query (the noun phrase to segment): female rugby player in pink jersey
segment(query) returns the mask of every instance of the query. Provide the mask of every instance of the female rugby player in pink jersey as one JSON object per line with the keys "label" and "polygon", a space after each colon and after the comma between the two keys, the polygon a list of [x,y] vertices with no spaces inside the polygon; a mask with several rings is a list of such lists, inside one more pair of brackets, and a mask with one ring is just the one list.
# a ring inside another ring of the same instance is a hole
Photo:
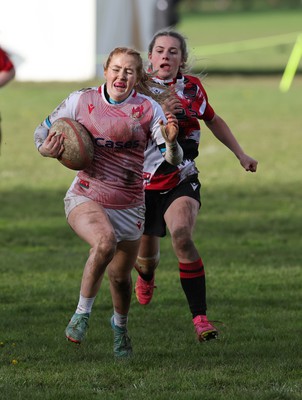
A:
{"label": "female rugby player in pink jersey", "polygon": [[55,120],[62,117],[69,117],[83,124],[92,135],[94,146],[94,158],[90,167],[78,173],[65,197],[65,209],[68,223],[78,236],[90,245],[90,253],[83,271],[78,306],[65,331],[66,336],[71,342],[82,343],[87,329],[93,303],[100,287],[105,270],[108,270],[114,313],[111,319],[111,325],[114,332],[114,353],[116,357],[126,357],[132,354],[131,342],[127,332],[127,322],[132,290],[131,271],[137,256],[141,236],[143,232],[145,207],[144,203],[143,172],[144,152],[148,141],[152,139],[153,151],[172,164],[177,165],[182,159],[182,151],[177,142],[178,126],[177,119],[169,112],[165,115],[159,105],[153,98],[158,98],[150,90],[149,86],[152,82],[144,70],[140,53],[128,48],[116,48],[110,54],[104,68],[105,82],[102,86],[85,89],[71,93],[35,130],[35,143],[42,156],[58,158],[64,148],[63,138],[48,133],[50,127]]}
{"label": "female rugby player in pink jersey", "polygon": [[149,174],[149,156],[145,162],[145,177],[146,213],[144,234],[142,238],[136,264],[136,268],[139,273],[135,287],[136,297],[141,304],[148,304],[152,298],[154,286],[154,272],[159,262],[160,238],[166,235],[166,226],[171,234],[172,245],[177,258],[181,284],[186,296],[192,316],[194,326],[199,341],[217,338],[218,334],[217,330],[207,318],[206,311],[206,293],[205,274],[203,262],[193,240],[193,231],[200,206],[200,183],[198,179],[198,171],[194,161],[197,156],[200,136],[200,129],[199,120],[203,120],[215,137],[231,150],[238,159],[242,167],[247,171],[256,172],[258,162],[246,154],[240,146],[226,123],[213,109],[209,103],[206,91],[198,78],[184,73],[188,56],[186,42],[183,36],[174,31],[163,31],[156,34],[149,45],[148,55],[152,70],[155,75],[154,80],[163,87],[171,87],[174,92],[171,97],[164,102],[163,108],[175,114],[178,120],[179,126],[178,142],[183,150],[183,161],[177,167],[170,165],[163,160],[155,173]]}

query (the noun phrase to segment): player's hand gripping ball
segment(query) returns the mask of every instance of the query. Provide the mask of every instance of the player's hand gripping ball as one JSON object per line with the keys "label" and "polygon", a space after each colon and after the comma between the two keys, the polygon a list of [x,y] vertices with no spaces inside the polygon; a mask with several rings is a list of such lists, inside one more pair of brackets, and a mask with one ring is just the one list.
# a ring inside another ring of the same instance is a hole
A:
{"label": "player's hand gripping ball", "polygon": [[82,170],[89,167],[93,159],[94,153],[94,149],[92,140],[90,134],[85,127],[76,121],[69,118],[60,118],[53,123],[50,129],[49,133],[55,133],[57,135],[63,135],[64,139],[63,146],[64,144],[64,150],[62,154],[58,159],[61,164],[70,169],[75,170]]}

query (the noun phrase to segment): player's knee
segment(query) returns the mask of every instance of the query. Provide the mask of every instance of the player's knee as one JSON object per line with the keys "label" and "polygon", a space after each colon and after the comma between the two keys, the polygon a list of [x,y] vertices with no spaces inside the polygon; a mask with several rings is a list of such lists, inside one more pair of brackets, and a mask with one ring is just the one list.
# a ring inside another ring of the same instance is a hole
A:
{"label": "player's knee", "polygon": [[108,275],[112,286],[117,290],[121,292],[127,292],[131,291],[132,282],[130,273],[129,275],[122,275],[110,272],[111,271],[108,271]]}
{"label": "player's knee", "polygon": [[108,264],[112,259],[115,253],[116,249],[116,238],[112,235],[106,240],[102,237],[95,241],[94,245],[93,246],[90,251],[90,256],[95,257],[96,261],[97,259],[97,264]]}
{"label": "player's knee", "polygon": [[174,249],[177,249],[181,251],[189,251],[191,248],[193,244],[193,239],[192,241],[191,233],[185,228],[181,228],[172,233],[172,242]]}

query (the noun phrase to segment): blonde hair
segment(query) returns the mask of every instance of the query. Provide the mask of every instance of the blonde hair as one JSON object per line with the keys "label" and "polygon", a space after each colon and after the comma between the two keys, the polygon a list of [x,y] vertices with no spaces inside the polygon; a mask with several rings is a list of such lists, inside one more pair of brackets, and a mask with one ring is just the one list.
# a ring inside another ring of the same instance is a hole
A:
{"label": "blonde hair", "polygon": [[125,47],[117,47],[111,51],[104,65],[105,72],[109,67],[113,56],[120,54],[126,54],[132,56],[136,60],[136,64],[137,82],[135,86],[135,90],[139,93],[143,94],[152,98],[157,102],[161,103],[169,96],[170,92],[169,88],[165,88],[165,87],[154,82],[152,78],[154,74],[147,73],[145,70],[142,58],[139,52],[131,48]]}

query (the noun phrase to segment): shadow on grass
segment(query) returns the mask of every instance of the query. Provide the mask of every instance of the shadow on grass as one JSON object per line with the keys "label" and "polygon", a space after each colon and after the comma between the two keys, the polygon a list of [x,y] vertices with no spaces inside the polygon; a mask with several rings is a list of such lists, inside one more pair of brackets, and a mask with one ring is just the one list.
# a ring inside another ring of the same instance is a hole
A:
{"label": "shadow on grass", "polygon": [[[253,192],[239,186],[228,187],[209,187],[204,191],[202,199],[203,203],[195,229],[195,240],[198,247],[212,258],[217,254],[216,261],[219,265],[219,260],[229,263],[235,258],[243,261],[247,264],[255,265],[258,259],[286,261],[290,264],[296,265],[299,260],[301,264],[301,229],[300,184],[292,184],[269,187],[255,187]],[[66,252],[77,254],[87,251],[87,245],[76,236],[69,226],[65,218],[63,200],[66,190],[31,190],[22,188],[14,191],[2,191],[0,199],[0,253],[13,252],[16,256],[20,253],[28,254],[33,253],[47,254],[55,251],[63,256]],[[161,241],[162,250],[170,251],[170,239],[166,238]]]}
{"label": "shadow on grass", "polygon": [[28,253],[41,250],[45,251],[56,248],[58,250],[68,246],[70,250],[72,246],[77,246],[80,241],[70,228],[65,217],[63,200],[66,190],[59,191],[43,190],[44,191],[28,190],[23,189],[19,190],[1,192],[0,205],[1,212],[0,217],[0,247],[2,252],[14,250],[15,254],[21,251]]}

